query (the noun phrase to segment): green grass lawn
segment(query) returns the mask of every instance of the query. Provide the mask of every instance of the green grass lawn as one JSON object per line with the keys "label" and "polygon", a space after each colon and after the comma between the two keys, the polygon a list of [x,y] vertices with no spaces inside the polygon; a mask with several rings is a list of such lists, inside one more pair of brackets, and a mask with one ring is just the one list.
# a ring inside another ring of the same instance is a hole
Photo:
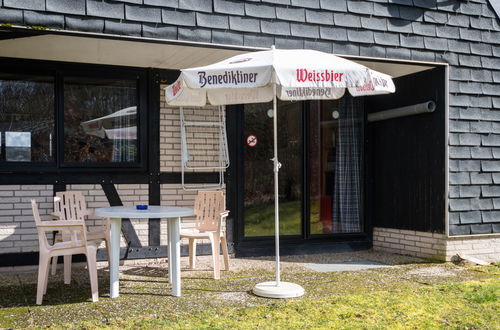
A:
{"label": "green grass lawn", "polygon": [[303,329],[361,328],[420,329],[451,328],[464,329],[500,329],[500,266],[472,267],[461,267],[450,264],[408,264],[395,267],[352,272],[318,273],[297,268],[293,270],[285,269],[283,273],[284,280],[300,283],[307,291],[303,297],[285,300],[274,300],[254,296],[249,292],[253,286],[272,274],[269,270],[254,268],[223,273],[223,280],[211,280],[209,272],[183,272],[183,297],[170,297],[170,289],[164,268],[136,267],[121,272],[121,297],[111,300],[107,294],[107,273],[99,271],[101,297],[98,303],[90,303],[90,291],[85,271],[75,272],[73,283],[67,287],[62,282],[62,278],[50,283],[46,300],[42,306],[34,306],[35,286],[34,276],[0,276],[0,328],[98,328],[155,329],[159,328],[186,329],[219,329],[226,328],[249,329]]}

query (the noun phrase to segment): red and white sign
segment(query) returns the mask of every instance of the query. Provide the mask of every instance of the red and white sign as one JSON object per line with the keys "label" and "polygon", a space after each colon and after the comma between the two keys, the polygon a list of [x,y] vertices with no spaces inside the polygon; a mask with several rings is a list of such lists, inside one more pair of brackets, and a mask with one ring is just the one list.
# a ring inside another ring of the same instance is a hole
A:
{"label": "red and white sign", "polygon": [[255,147],[257,145],[258,141],[257,137],[255,135],[251,134],[247,136],[246,141],[247,145],[251,147]]}

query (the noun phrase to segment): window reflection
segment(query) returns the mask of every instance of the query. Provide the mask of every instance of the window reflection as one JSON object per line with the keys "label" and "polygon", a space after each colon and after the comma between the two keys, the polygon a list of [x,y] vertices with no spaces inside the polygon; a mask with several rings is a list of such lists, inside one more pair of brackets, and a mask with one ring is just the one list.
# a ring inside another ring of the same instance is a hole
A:
{"label": "window reflection", "polygon": [[137,125],[137,83],[133,80],[120,80],[76,77],[65,78],[64,89],[64,131],[65,135],[64,162],[88,162],[92,163],[115,162],[138,162]]}
{"label": "window reflection", "polygon": [[10,162],[50,162],[54,161],[53,150],[54,124],[54,81],[52,77],[43,76],[0,73],[0,160]]}

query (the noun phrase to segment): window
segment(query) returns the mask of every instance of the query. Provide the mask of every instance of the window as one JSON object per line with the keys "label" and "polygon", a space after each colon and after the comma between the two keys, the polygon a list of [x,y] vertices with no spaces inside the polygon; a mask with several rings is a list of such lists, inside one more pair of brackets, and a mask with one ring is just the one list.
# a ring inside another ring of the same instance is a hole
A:
{"label": "window", "polygon": [[133,80],[101,79],[97,78],[67,77],[64,81],[64,163],[134,163],[138,161],[137,127],[137,82]]}
{"label": "window", "polygon": [[49,76],[27,75],[0,73],[0,162],[38,162],[45,163],[54,161],[53,145],[55,136],[54,131],[54,78]]}

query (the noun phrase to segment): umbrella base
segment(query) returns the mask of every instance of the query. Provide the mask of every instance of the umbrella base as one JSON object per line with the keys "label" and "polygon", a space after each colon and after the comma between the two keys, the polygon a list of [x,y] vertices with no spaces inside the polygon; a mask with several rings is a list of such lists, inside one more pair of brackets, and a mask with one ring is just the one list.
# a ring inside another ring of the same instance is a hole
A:
{"label": "umbrella base", "polygon": [[275,281],[271,281],[267,282],[263,282],[256,285],[253,289],[253,293],[258,296],[270,298],[274,298],[278,299],[285,298],[290,298],[302,296],[305,292],[303,288],[300,285],[288,282],[280,282],[279,286],[277,286]]}

